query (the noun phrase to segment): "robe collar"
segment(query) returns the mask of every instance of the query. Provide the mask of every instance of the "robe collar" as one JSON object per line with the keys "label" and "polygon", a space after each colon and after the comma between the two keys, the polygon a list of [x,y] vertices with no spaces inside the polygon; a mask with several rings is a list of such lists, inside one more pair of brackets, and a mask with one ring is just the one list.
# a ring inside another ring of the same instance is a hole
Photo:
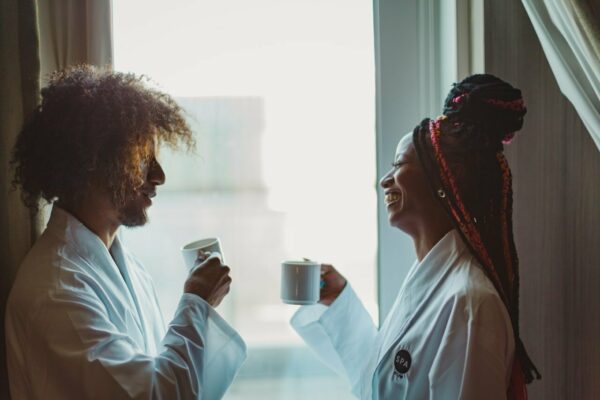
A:
{"label": "robe collar", "polygon": [[[55,205],[54,204],[46,229],[51,233],[59,237],[76,248],[82,257],[86,259],[95,258],[105,259],[106,256],[110,257],[109,249],[107,249],[103,241],[93,232],[89,229],[74,216],[65,210]],[[122,248],[117,234],[112,244],[110,250]]]}
{"label": "robe collar", "polygon": [[102,240],[75,217],[64,209],[54,205],[51,214],[47,227],[48,232],[58,237],[73,251],[89,264],[89,268],[93,269],[95,273],[104,275],[104,279],[110,281],[119,288],[121,293],[127,300],[127,304],[133,314],[139,331],[144,332],[142,315],[139,302],[132,281],[132,272],[129,267],[127,252],[121,242],[117,233],[109,250]]}
{"label": "robe collar", "polygon": [[441,279],[462,255],[466,249],[465,245],[460,234],[456,229],[452,229],[443,236],[431,249],[420,262],[417,260],[407,275],[406,284],[416,291],[424,293],[428,291],[427,289],[433,284]]}
{"label": "robe collar", "polygon": [[385,322],[404,325],[397,330],[402,330],[408,326],[415,312],[427,301],[431,298],[457,264],[467,249],[459,232],[453,229],[441,238],[419,263],[418,259],[410,269],[399,292],[390,314],[395,314],[393,320]]}

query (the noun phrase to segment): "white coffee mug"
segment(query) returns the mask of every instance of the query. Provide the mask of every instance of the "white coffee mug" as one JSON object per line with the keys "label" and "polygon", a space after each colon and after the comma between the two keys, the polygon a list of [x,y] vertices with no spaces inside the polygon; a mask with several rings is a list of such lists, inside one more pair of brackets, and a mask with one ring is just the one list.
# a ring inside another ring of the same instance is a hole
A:
{"label": "white coffee mug", "polygon": [[211,253],[208,255],[217,255],[223,263],[224,261],[223,253],[221,249],[220,240],[217,238],[207,238],[199,240],[187,244],[181,247],[181,251],[185,264],[190,272],[192,270],[198,265],[198,258],[207,253]]}
{"label": "white coffee mug", "polygon": [[320,276],[321,266],[319,262],[305,260],[303,261],[284,261],[281,265],[281,298],[284,303],[290,304],[303,305],[314,304],[318,302],[320,298]]}

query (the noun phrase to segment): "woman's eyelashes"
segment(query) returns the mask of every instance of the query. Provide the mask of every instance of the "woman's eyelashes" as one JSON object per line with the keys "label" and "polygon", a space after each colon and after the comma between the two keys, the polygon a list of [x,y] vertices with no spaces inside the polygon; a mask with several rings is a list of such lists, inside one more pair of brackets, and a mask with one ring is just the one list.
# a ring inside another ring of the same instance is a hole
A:
{"label": "woman's eyelashes", "polygon": [[393,163],[391,164],[393,168],[398,168],[407,163],[403,161],[393,161],[395,162],[391,162]]}

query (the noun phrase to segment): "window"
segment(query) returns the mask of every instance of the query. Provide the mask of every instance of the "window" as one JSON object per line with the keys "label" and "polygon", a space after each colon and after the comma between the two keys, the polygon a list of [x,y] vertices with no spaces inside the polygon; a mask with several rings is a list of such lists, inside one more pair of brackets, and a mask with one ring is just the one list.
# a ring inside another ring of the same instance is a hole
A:
{"label": "window", "polygon": [[352,398],[343,380],[335,376],[309,352],[289,326],[289,319],[297,307],[282,304],[279,298],[280,262],[285,259],[306,257],[334,264],[349,280],[376,321],[377,316],[376,275],[377,232],[374,91],[373,16],[372,1],[362,0],[222,0],[218,1],[200,0],[115,0],[113,7],[115,69],[147,75],[163,90],[174,96],[186,113],[198,143],[194,155],[163,150],[159,157],[167,176],[166,184],[158,189],[147,227],[122,232],[124,241],[153,275],[165,320],[169,320],[180,297],[186,272],[179,250],[182,244],[205,237],[220,236],[226,261],[232,269],[233,290],[217,310],[238,330],[249,346],[249,358],[225,398],[230,399],[339,399]]}

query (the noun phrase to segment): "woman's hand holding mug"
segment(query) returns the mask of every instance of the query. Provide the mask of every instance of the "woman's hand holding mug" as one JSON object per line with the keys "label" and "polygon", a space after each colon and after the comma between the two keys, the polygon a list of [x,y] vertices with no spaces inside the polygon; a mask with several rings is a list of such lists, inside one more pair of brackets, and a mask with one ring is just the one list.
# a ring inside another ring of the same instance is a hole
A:
{"label": "woman's hand holding mug", "polygon": [[343,290],[347,283],[346,279],[330,264],[321,264],[321,286],[319,303],[323,304],[327,306],[331,305]]}

